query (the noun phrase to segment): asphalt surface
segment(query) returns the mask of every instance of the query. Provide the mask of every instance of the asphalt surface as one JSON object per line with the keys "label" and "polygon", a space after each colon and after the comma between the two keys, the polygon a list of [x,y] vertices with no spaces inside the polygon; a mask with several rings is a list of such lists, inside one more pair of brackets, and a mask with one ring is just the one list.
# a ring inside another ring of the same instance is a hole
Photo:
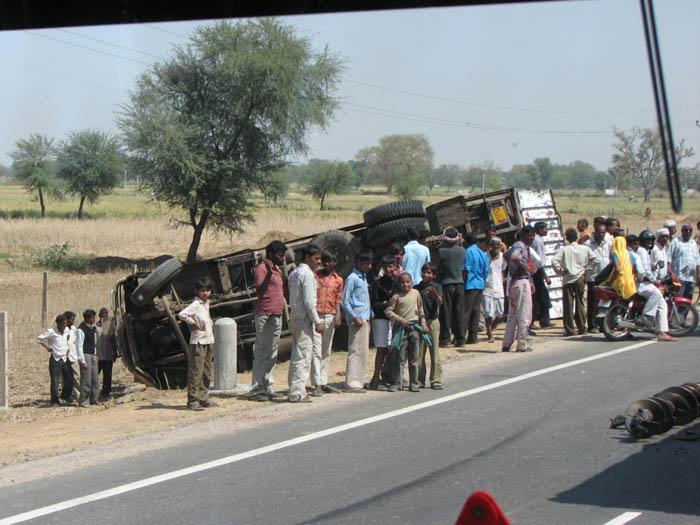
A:
{"label": "asphalt surface", "polygon": [[[611,355],[611,351],[649,340],[642,337],[625,343],[609,343],[598,337],[587,337],[547,351],[497,356],[488,366],[476,367],[449,381],[446,390],[356,395],[357,400],[343,410],[310,410],[309,414],[212,439],[203,436],[191,443],[73,472],[0,490],[0,524],[14,522],[13,516],[63,502],[67,508],[36,517],[31,523],[393,523],[454,523],[467,496],[478,489],[492,493],[512,523],[605,524],[628,511],[642,513],[631,521],[634,525],[700,523],[700,442],[677,440],[688,430],[700,431],[700,420],[645,440],[632,440],[624,429],[609,429],[609,420],[631,402],[687,381],[700,382],[700,339],[696,334],[674,343],[651,343]],[[138,489],[120,486],[223,458],[216,466],[143,483]],[[366,422],[366,418],[433,401],[437,404]],[[74,499],[110,490],[95,501]],[[574,361],[602,355],[599,359],[566,365]],[[363,420],[361,426],[336,427]]]}

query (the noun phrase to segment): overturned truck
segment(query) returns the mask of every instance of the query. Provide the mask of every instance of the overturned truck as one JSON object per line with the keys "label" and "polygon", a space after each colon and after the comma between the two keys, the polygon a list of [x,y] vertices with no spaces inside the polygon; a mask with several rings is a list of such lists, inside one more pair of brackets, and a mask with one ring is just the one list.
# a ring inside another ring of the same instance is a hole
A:
{"label": "overturned truck", "polygon": [[[185,388],[187,380],[186,355],[189,327],[177,319],[177,313],[194,299],[194,281],[207,276],[214,283],[209,307],[213,318],[233,318],[237,324],[238,350],[237,359],[238,371],[250,370],[255,333],[254,320],[257,297],[253,277],[254,269],[264,255],[265,247],[259,247],[183,265],[175,258],[167,260],[151,272],[137,272],[117,282],[112,292],[111,305],[116,317],[118,350],[128,368],[140,382],[162,389]],[[473,232],[482,240],[488,226],[494,226],[499,236],[509,244],[525,224],[544,219],[550,224],[551,235],[548,244],[555,244],[561,237],[560,221],[549,192],[544,199],[554,211],[543,214],[535,206],[533,217],[527,217],[532,208],[522,207],[521,202],[528,204],[532,199],[511,188],[474,196],[457,196],[424,208],[422,201],[400,201],[388,203],[365,211],[362,223],[286,241],[287,250],[283,272],[287,276],[300,260],[303,247],[312,242],[324,250],[332,248],[338,255],[337,271],[345,278],[352,270],[355,254],[364,248],[372,249],[377,259],[381,258],[393,242],[405,241],[408,228],[416,229],[431,249],[436,254],[444,229],[450,225],[462,233]],[[291,341],[285,318],[277,359],[289,356]],[[335,347],[344,348],[345,330],[337,330]]]}

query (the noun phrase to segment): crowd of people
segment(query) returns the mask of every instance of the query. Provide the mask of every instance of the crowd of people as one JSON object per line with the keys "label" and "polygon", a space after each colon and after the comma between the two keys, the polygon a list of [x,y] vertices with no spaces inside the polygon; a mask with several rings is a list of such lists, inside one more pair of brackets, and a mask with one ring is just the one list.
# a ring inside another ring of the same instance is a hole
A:
{"label": "crowd of people", "polygon": [[[52,406],[57,407],[73,403],[77,398],[78,406],[83,407],[97,404],[108,399],[111,395],[113,362],[117,355],[114,319],[110,317],[107,308],[102,307],[98,313],[91,309],[83,311],[83,320],[77,327],[75,324],[76,316],[75,312],[67,311],[55,317],[55,328],[50,328],[38,336],[37,342],[49,352],[50,393]],[[102,373],[102,383],[100,387],[99,373]]]}
{"label": "crowd of people", "polygon": [[[421,388],[443,389],[440,348],[477,344],[479,331],[485,330],[487,343],[495,343],[494,328],[505,319],[506,324],[501,351],[530,352],[536,321],[543,330],[553,326],[549,315],[551,278],[545,271],[548,225],[544,221],[523,227],[512,246],[507,246],[490,226],[481,244],[471,231],[461,236],[457,228],[445,228],[435,262],[415,230],[407,231],[408,243],[392,245],[373,272],[373,253],[361,250],[355,257],[354,268],[345,280],[336,272],[337,254],[312,244],[303,246],[300,265],[285,279],[282,269],[287,248],[282,241],[272,241],[254,272],[257,300],[255,315],[256,336],[253,353],[252,386],[245,398],[258,401],[284,399],[275,387],[273,375],[284,316],[294,342],[289,367],[287,401],[304,404],[327,393],[362,393],[372,390],[421,392]],[[681,282],[681,294],[691,299],[700,275],[700,255],[690,222],[681,226],[681,235],[676,237],[676,223],[668,220],[659,230],[627,235],[615,218],[595,217],[591,231],[585,217],[565,231],[565,242],[550,258],[554,274],[561,276],[564,336],[598,332],[595,286],[613,286],[625,300],[637,293],[645,298],[643,328],[656,331],[660,341],[673,341],[668,332],[666,304],[657,285],[670,273]],[[109,396],[114,345],[114,324],[103,307],[98,322],[94,310],[85,310],[81,325],[74,327],[75,314],[68,312],[56,318],[56,326],[39,335],[38,342],[50,352],[51,401],[54,407],[71,400],[75,381],[79,406],[87,406]],[[217,405],[207,397],[212,375],[214,334],[209,305],[212,283],[206,278],[195,283],[195,300],[177,315],[190,329],[187,383],[187,409],[200,410]],[[345,321],[348,335],[345,382],[342,389],[329,384],[329,367],[334,332]],[[376,351],[371,381],[364,383],[371,338]],[[103,390],[99,391],[98,370],[103,372]],[[64,389],[59,397],[59,381]]]}

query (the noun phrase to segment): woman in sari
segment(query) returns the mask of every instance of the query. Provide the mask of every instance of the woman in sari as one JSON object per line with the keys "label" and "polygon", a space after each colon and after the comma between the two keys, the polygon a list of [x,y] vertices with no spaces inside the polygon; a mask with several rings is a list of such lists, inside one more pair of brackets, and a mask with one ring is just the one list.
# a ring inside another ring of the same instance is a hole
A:
{"label": "woman in sari", "polygon": [[624,299],[628,299],[634,295],[637,291],[633,272],[633,267],[627,247],[626,239],[622,236],[613,238],[611,250],[611,258],[614,268],[610,276],[607,281],[612,283],[612,285]]}

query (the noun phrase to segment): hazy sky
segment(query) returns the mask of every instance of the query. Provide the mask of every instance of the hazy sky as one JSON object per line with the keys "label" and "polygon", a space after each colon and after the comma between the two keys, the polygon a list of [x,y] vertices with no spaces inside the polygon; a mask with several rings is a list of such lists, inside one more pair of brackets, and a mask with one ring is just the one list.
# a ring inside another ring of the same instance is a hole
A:
{"label": "hazy sky", "polygon": [[[435,164],[454,163],[465,166],[490,160],[503,169],[544,156],[559,164],[581,159],[605,170],[610,164],[613,125],[623,129],[655,126],[656,118],[638,0],[576,1],[284,17],[320,49],[325,45],[348,60],[339,94],[343,105],[328,130],[311,136],[311,157],[348,160],[362,147],[374,145],[383,135],[418,132],[427,136],[435,152]],[[204,22],[89,27],[0,32],[0,98],[4,104],[0,134],[0,163],[8,165],[16,141],[33,133],[45,134],[59,142],[70,132],[92,127],[117,133],[114,122],[116,106],[126,102],[139,74],[155,61],[166,58],[174,44],[184,44],[194,27]],[[694,124],[700,117],[700,0],[656,0],[655,5],[662,57],[675,140],[684,139],[697,151],[692,163],[700,161],[700,129]]]}

